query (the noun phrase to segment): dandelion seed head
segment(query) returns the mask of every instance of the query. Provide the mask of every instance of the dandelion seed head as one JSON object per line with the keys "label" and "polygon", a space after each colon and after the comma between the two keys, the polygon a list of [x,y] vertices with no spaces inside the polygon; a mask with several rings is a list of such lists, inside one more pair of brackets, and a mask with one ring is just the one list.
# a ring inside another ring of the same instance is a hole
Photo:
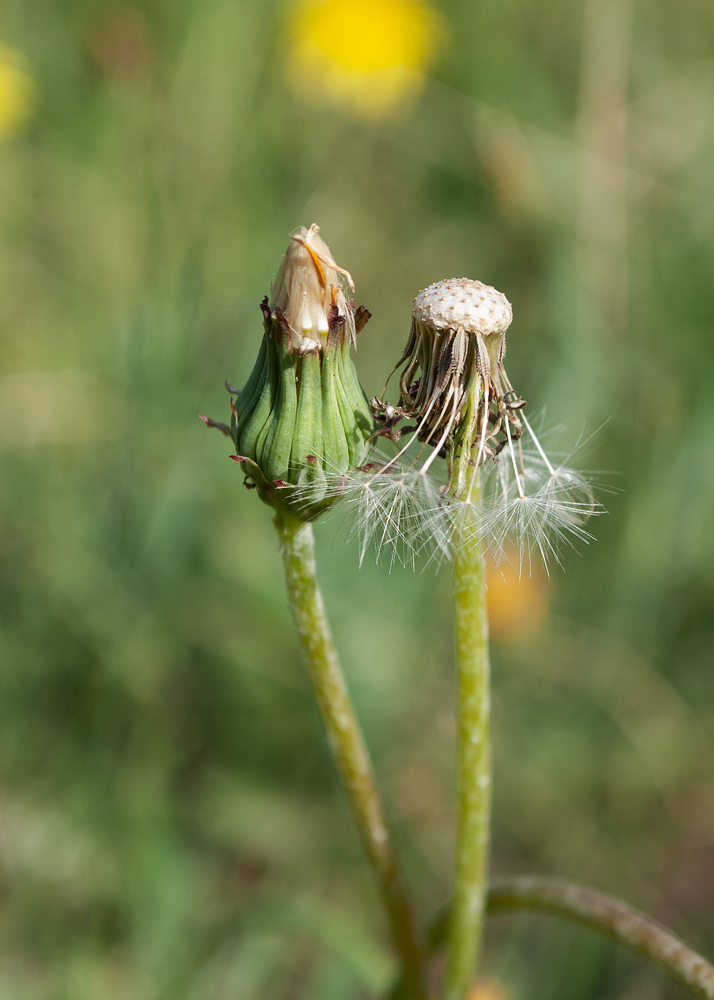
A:
{"label": "dandelion seed head", "polygon": [[[377,434],[398,442],[407,431],[413,435],[387,465],[406,460],[406,454],[415,439],[423,444],[412,467],[423,478],[438,457],[446,459],[446,483],[438,489],[439,542],[431,548],[430,559],[451,555],[458,546],[476,541],[497,562],[503,558],[507,546],[514,546],[523,565],[538,555],[546,564],[552,559],[559,561],[563,546],[592,538],[586,526],[590,517],[603,511],[586,476],[570,467],[570,455],[563,461],[550,458],[523,412],[526,404],[511,384],[504,367],[505,335],[512,319],[512,306],[504,294],[483,282],[466,278],[453,278],[434,283],[415,296],[410,337],[395,370],[400,369],[398,402],[395,406],[382,399],[373,400],[373,415],[381,426]],[[405,534],[413,534],[422,549],[426,547],[426,531],[417,506]],[[402,419],[416,421],[415,427],[402,429],[397,426]],[[399,533],[392,525],[385,535],[385,540]],[[428,445],[433,449],[415,469]]]}

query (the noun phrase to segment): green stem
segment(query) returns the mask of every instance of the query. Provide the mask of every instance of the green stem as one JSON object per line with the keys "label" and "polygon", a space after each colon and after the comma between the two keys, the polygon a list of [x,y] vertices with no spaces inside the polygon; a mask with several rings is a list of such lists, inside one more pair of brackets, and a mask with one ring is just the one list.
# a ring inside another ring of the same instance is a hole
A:
{"label": "green stem", "polygon": [[489,914],[521,909],[530,909],[543,911],[572,920],[601,933],[660,967],[672,978],[702,1000],[714,1000],[714,966],[668,930],[624,902],[591,889],[554,879],[535,876],[520,876],[495,880],[490,889],[488,904]]}
{"label": "green stem", "polygon": [[[593,889],[549,877],[524,875],[498,878],[490,884],[487,905],[489,916],[525,909],[543,912],[578,923],[604,935],[658,967],[700,1000],[714,1000],[714,966],[669,930],[620,900],[600,893]],[[430,955],[438,952],[443,944],[449,924],[449,907],[438,913],[428,932],[428,944]],[[390,1000],[403,1000],[402,982],[398,982],[390,994]]]}
{"label": "green stem", "polygon": [[294,519],[278,514],[275,519],[288,593],[295,623],[334,757],[369,860],[377,876],[388,918],[392,940],[402,966],[409,1000],[427,1000],[425,960],[395,854],[392,847],[370,760],[350,699],[326,618],[323,600],[316,577],[312,528]]}
{"label": "green stem", "polygon": [[[458,818],[453,898],[447,938],[447,951],[443,995],[445,1000],[464,1000],[473,977],[481,939],[487,888],[490,814],[491,805],[490,710],[488,624],[485,601],[484,564],[473,520],[465,519],[456,532],[453,573],[456,653],[458,680]],[[476,470],[470,468],[466,485],[475,506],[480,498]]]}

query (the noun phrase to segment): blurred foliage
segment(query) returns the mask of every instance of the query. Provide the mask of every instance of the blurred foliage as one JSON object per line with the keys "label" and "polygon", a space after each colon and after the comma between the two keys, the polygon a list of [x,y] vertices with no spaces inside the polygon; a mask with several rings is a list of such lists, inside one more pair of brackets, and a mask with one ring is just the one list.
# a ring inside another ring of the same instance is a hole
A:
{"label": "blurred foliage", "polygon": [[[225,444],[196,418],[227,411],[222,379],[241,384],[250,369],[262,330],[258,308],[294,227],[315,221],[375,316],[360,339],[356,362],[368,394],[378,391],[405,341],[416,290],[446,275],[477,277],[503,290],[515,306],[507,369],[514,383],[548,425],[564,423],[562,448],[595,431],[580,461],[617,489],[594,528],[599,541],[526,585],[494,586],[495,871],[551,871],[614,892],[663,919],[702,949],[714,954],[714,444],[714,296],[714,11],[710,4],[620,0],[444,2],[440,9],[451,39],[418,98],[378,120],[303,100],[286,75],[292,8],[256,0],[137,0],[131,7],[106,0],[7,0],[0,29],[4,43],[25,56],[39,96],[27,133],[0,144],[0,663],[0,999],[5,1000],[258,1000],[357,1000],[387,986],[393,968],[374,890],[347,814],[292,634],[268,511],[246,492]],[[339,645],[423,914],[433,911],[448,895],[453,803],[453,696],[448,575],[358,568],[339,513],[318,528],[321,574]],[[675,986],[586,932],[531,915],[493,922],[483,972],[512,1000],[676,997]]]}

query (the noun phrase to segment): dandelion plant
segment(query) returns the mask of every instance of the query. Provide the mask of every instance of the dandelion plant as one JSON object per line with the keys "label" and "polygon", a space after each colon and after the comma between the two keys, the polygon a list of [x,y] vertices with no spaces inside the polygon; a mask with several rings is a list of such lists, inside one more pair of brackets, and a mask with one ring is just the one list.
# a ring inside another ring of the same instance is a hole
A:
{"label": "dandelion plant", "polygon": [[[374,476],[401,477],[396,467],[417,441],[421,446],[411,466],[412,489],[424,492],[422,484],[439,454],[447,459],[447,479],[440,491],[439,546],[453,557],[454,614],[458,686],[458,822],[453,896],[447,942],[444,1000],[463,1000],[472,977],[482,929],[486,901],[491,792],[489,653],[483,551],[485,545],[501,553],[505,539],[514,533],[523,554],[535,546],[544,557],[554,548],[553,533],[583,535],[582,519],[595,509],[588,485],[575,471],[554,468],[522,412],[526,403],[512,387],[505,370],[506,331],[512,320],[512,306],[504,294],[481,282],[464,278],[440,281],[419,292],[414,301],[412,323],[406,347],[394,370],[400,369],[398,405],[375,399],[373,406],[383,425],[381,433],[397,441],[408,434],[407,442]],[[487,462],[500,468],[490,496],[483,496],[480,469]],[[526,429],[533,440],[539,461],[535,464],[520,443]],[[399,424],[404,418],[417,424],[406,432]],[[426,523],[434,519],[431,510],[423,512]]]}
{"label": "dandelion plant", "polygon": [[[242,391],[230,387],[231,424],[201,418],[231,438],[247,484],[272,509],[294,621],[337,766],[368,856],[377,877],[401,971],[391,996],[409,1000],[465,1000],[472,982],[486,913],[520,908],[544,910],[592,927],[658,964],[702,1000],[714,1000],[714,967],[671,934],[625,904],[578,886],[538,877],[488,880],[491,786],[489,651],[483,556],[502,559],[506,545],[514,542],[524,571],[533,557],[558,560],[561,544],[590,539],[587,521],[601,511],[586,476],[549,457],[524,412],[526,403],[514,389],[505,371],[506,334],[514,314],[506,296],[482,282],[466,278],[441,280],[416,294],[407,344],[380,395],[367,402],[349,352],[371,315],[364,307],[354,310],[352,277],[334,259],[315,225],[294,233],[269,295],[261,304],[264,332],[255,366]],[[368,755],[334,648],[316,575],[311,522],[339,502],[353,511],[361,561],[372,542],[378,553],[415,565],[418,557],[452,561],[458,698],[458,814],[452,899],[423,938],[404,885]],[[446,953],[442,976],[429,967],[429,956],[444,945]],[[388,380],[399,371],[397,402],[386,400]],[[397,444],[391,457],[378,447],[384,439]]]}

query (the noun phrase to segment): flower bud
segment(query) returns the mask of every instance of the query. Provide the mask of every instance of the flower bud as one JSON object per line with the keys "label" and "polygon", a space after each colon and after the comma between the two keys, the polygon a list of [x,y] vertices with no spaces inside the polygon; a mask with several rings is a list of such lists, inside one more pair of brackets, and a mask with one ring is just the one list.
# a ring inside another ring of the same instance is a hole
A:
{"label": "flower bud", "polygon": [[343,318],[349,313],[341,275],[348,284],[350,290],[355,291],[352,279],[348,272],[337,265],[332,258],[329,249],[319,235],[319,227],[313,224],[308,231],[302,228],[292,238],[271,288],[270,307],[273,316],[282,314],[289,330],[292,348],[302,354],[324,344],[330,328],[330,314],[333,306]]}
{"label": "flower bud", "polygon": [[349,273],[335,263],[315,224],[308,229],[301,228],[292,238],[268,297],[261,304],[265,329],[258,357],[247,383],[233,404],[230,432],[237,450],[236,460],[243,463],[247,485],[257,487],[261,499],[277,509],[286,509],[304,520],[310,520],[335,501],[338,492],[328,484],[363,461],[372,424],[368,403],[359,383],[350,355],[350,348],[371,314],[361,306],[356,314],[347,290],[354,289]]}

